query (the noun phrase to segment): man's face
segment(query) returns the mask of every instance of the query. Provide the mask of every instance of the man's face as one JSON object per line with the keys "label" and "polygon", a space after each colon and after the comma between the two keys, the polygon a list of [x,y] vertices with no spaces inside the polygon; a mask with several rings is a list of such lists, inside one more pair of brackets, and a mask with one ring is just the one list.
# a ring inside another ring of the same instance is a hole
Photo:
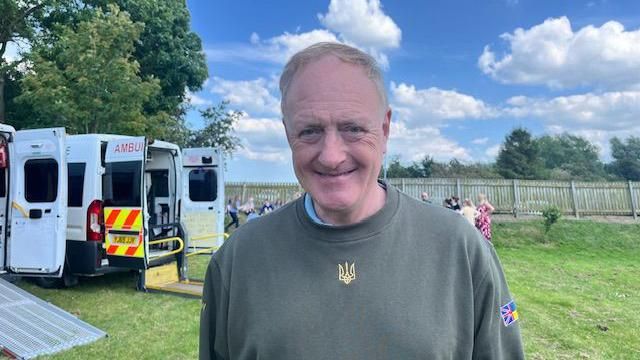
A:
{"label": "man's face", "polygon": [[285,105],[285,127],[292,152],[295,173],[302,186],[311,194],[319,216],[329,214],[333,217],[343,214],[348,216],[365,212],[372,207],[372,195],[377,186],[377,180],[388,137],[391,111],[383,108],[374,82],[368,78],[362,68],[342,61],[333,56],[326,56],[307,66],[296,74],[290,85]]}

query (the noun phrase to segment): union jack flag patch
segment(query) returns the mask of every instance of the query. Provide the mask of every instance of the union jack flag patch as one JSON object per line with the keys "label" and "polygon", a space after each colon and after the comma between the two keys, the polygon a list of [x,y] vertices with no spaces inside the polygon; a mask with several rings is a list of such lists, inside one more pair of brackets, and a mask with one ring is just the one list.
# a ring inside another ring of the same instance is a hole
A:
{"label": "union jack flag patch", "polygon": [[500,307],[500,311],[503,322],[505,326],[508,326],[518,320],[519,316],[517,310],[517,308],[516,304],[513,300],[508,303],[507,304]]}

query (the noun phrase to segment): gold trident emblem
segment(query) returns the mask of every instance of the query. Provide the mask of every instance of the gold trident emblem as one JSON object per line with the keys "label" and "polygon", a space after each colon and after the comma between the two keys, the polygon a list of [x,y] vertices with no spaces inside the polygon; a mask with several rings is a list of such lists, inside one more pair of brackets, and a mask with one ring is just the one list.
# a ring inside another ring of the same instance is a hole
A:
{"label": "gold trident emblem", "polygon": [[345,260],[344,268],[342,264],[338,264],[339,276],[338,275],[339,280],[343,282],[347,285],[354,280],[355,280],[356,276],[355,269],[355,265],[353,262],[350,266]]}

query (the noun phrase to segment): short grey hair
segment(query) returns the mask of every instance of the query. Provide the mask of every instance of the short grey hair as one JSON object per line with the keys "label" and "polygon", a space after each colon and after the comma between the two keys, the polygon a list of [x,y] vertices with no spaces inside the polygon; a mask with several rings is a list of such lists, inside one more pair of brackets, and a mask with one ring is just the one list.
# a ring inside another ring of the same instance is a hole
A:
{"label": "short grey hair", "polygon": [[362,67],[366,74],[374,83],[379,94],[384,112],[388,107],[388,101],[383,79],[382,72],[376,60],[368,54],[358,49],[344,44],[332,42],[319,42],[304,49],[293,55],[289,60],[285,66],[281,76],[279,86],[281,94],[281,110],[284,119],[285,112],[284,107],[289,88],[296,73],[300,71],[307,65],[327,55],[332,55],[344,62]]}

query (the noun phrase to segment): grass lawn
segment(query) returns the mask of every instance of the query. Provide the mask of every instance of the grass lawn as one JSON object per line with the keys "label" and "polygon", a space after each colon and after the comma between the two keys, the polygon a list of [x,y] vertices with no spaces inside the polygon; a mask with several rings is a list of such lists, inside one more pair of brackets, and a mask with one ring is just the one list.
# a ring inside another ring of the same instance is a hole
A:
{"label": "grass lawn", "polygon": [[562,221],[553,226],[545,238],[540,222],[498,224],[494,226],[495,246],[500,256],[513,295],[517,301],[527,359],[640,359],[640,262],[640,225],[603,224],[584,221]]}
{"label": "grass lawn", "polygon": [[[527,358],[532,359],[640,359],[640,237],[640,225],[603,224],[586,221],[561,221],[545,236],[540,222],[494,223],[494,242],[502,261],[513,294],[517,302]],[[40,297],[57,305],[108,333],[109,337],[90,345],[77,348],[46,358],[57,359],[121,358],[126,359],[156,358],[177,359],[197,359],[199,316],[200,304],[198,300],[160,294],[147,294],[135,291],[135,277],[131,272],[81,280],[79,286],[63,290],[46,290],[24,281],[19,282],[20,286]],[[190,271],[192,277],[202,278],[208,260],[208,256],[195,256]]]}

